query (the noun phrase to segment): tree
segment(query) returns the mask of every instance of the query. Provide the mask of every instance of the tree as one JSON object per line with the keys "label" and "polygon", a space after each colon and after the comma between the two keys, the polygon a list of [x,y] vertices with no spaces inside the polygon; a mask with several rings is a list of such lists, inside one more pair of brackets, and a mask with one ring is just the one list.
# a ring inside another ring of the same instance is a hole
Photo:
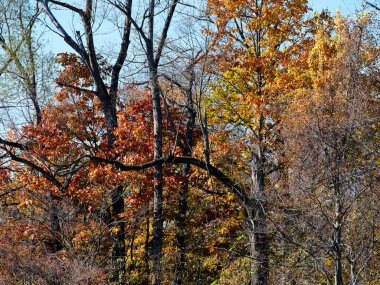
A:
{"label": "tree", "polygon": [[[130,9],[125,14],[125,18],[121,33],[122,37],[120,46],[117,57],[111,69],[111,77],[108,89],[101,70],[98,55],[95,46],[92,22],[95,18],[94,11],[94,4],[92,0],[86,1],[83,9],[71,5],[60,1],[44,1],[40,1],[45,12],[55,26],[58,32],[71,47],[76,51],[87,66],[89,70],[95,86],[95,93],[101,102],[105,120],[105,125],[107,132],[108,148],[112,149],[115,138],[113,131],[117,126],[116,104],[118,97],[118,90],[120,73],[126,58],[130,42],[132,1],[130,0],[125,2],[126,7]],[[122,284],[125,284],[125,236],[123,222],[116,224],[117,229],[113,230],[113,247],[112,252],[115,270],[113,280]],[[83,24],[83,29],[86,45],[85,47],[79,32],[73,37],[69,35],[56,19],[50,8],[48,3],[52,3],[69,10],[79,16]],[[113,191],[112,200],[112,216],[116,216],[124,211],[123,190],[121,186],[116,186]],[[67,86],[64,82],[62,85]]]}
{"label": "tree", "polygon": [[[11,145],[3,141],[1,149],[3,153],[10,157],[11,161],[4,165],[10,170],[11,176],[5,185],[2,185],[2,190],[12,187],[16,190],[6,196],[5,201],[12,201],[16,207],[8,218],[6,224],[1,226],[1,230],[16,238],[11,248],[5,247],[1,257],[13,258],[13,262],[7,261],[9,272],[14,274],[12,282],[18,282],[21,277],[28,282],[63,282],[62,280],[74,280],[78,282],[84,279],[89,280],[93,277],[85,277],[90,266],[84,262],[78,253],[76,258],[69,258],[66,254],[70,252],[72,234],[78,230],[67,231],[65,223],[75,224],[73,217],[72,205],[65,196],[65,190],[69,191],[70,177],[62,178],[62,174],[69,170],[70,176],[77,171],[72,166],[68,169],[63,166],[71,158],[70,154],[77,155],[80,149],[75,141],[66,141],[75,137],[71,132],[67,133],[67,126],[65,122],[75,130],[75,116],[66,105],[55,108],[51,104],[43,112],[42,120],[39,125],[29,125],[24,127],[20,136],[14,133],[12,139],[17,140],[18,144]],[[103,273],[92,271],[94,278],[102,279]],[[83,271],[82,277],[77,275],[76,270]],[[70,259],[73,265],[63,265]],[[62,247],[68,252],[61,251]],[[61,158],[56,154],[62,154]],[[34,256],[34,260],[28,259]]]}
{"label": "tree", "polygon": [[[2,83],[4,87],[13,84],[20,85],[19,92],[25,94],[25,98],[18,98],[10,92],[5,92],[8,98],[4,98],[5,102],[9,102],[9,108],[15,107],[17,101],[26,106],[20,111],[25,114],[29,113],[27,120],[34,121],[37,125],[41,120],[41,102],[52,94],[43,94],[48,89],[49,79],[52,80],[51,71],[48,62],[51,58],[48,54],[43,54],[44,52],[40,47],[40,42],[36,39],[39,35],[36,31],[38,27],[37,19],[40,13],[38,9],[33,7],[31,1],[15,1],[1,1],[0,11],[2,18],[0,37],[0,44],[3,52],[2,59],[2,63],[0,67],[0,73],[3,78]],[[33,112],[28,112],[28,102],[32,102]],[[26,103],[22,102],[26,99]],[[7,108],[6,104],[3,108]]]}
{"label": "tree", "polygon": [[[376,258],[379,252],[378,166],[379,162],[378,39],[371,15],[364,14],[355,19],[333,18],[325,11],[307,19],[307,1],[241,1],[209,0],[207,15],[191,2],[169,1],[74,1],[40,0],[39,4],[54,28],[75,52],[57,54],[56,92],[45,104],[41,104],[39,87],[35,96],[40,107],[40,115],[0,132],[0,234],[0,245],[0,279],[6,283],[71,284],[211,284],[230,285],[240,283],[254,284],[343,283],[357,284],[378,282],[379,263]],[[17,61],[28,63],[31,59],[22,31],[11,34],[2,33],[6,70],[3,88],[8,88],[8,79],[18,74],[27,87],[39,67],[18,69]],[[56,8],[73,16],[74,31],[71,35],[56,17]],[[112,39],[111,54],[102,43],[103,38]],[[118,30],[120,37],[103,32],[110,27]],[[30,37],[33,48],[34,36],[31,32]]]}
{"label": "tree", "polygon": [[247,217],[246,221],[249,239],[252,262],[250,284],[268,284],[269,276],[269,250],[270,238],[268,234],[266,188],[268,184],[269,174],[278,167],[279,157],[274,154],[281,142],[279,134],[280,116],[284,103],[282,96],[286,93],[282,88],[286,79],[287,67],[288,63],[300,49],[301,44],[306,43],[301,41],[305,14],[307,10],[306,1],[209,1],[209,11],[215,22],[215,31],[210,31],[214,36],[213,55],[215,64],[212,71],[218,75],[219,79],[214,85],[213,92],[209,101],[209,115],[214,122],[223,122],[225,130],[230,133],[231,139],[236,141],[243,157],[238,157],[239,161],[249,174],[243,184],[247,184],[249,175],[251,179],[247,196],[256,203],[249,205],[245,205]]}
{"label": "tree", "polygon": [[[353,227],[359,227],[356,222],[372,215],[376,215],[371,208],[373,177],[378,158],[376,152],[377,139],[378,105],[375,98],[374,88],[378,71],[375,62],[379,59],[373,40],[367,36],[371,20],[366,16],[358,17],[356,22],[343,19],[337,14],[332,30],[321,21],[315,39],[315,45],[309,55],[308,62],[309,67],[304,72],[311,85],[297,89],[286,120],[284,134],[288,143],[288,149],[291,160],[289,172],[291,187],[295,191],[302,191],[298,199],[314,205],[309,209],[305,209],[299,218],[303,220],[299,225],[307,226],[310,232],[324,228],[324,233],[314,233],[316,240],[308,236],[312,243],[303,245],[311,251],[321,256],[327,255],[320,266],[325,272],[327,281],[330,282],[329,267],[333,264],[334,284],[339,285],[347,283],[357,284],[365,267],[369,266],[374,245],[367,237],[372,236],[373,240],[378,239],[366,230],[356,233],[356,237],[352,236]],[[366,243],[367,251],[353,242],[357,238]],[[313,249],[316,245],[321,249],[317,252]],[[332,263],[327,262],[331,257]]]}
{"label": "tree", "polygon": [[[40,48],[40,43],[37,37],[40,36],[37,30],[38,26],[37,19],[40,13],[38,9],[33,7],[30,1],[2,1],[0,11],[2,15],[2,23],[1,28],[0,43],[3,53],[1,68],[3,95],[2,103],[4,102],[1,122],[5,125],[6,120],[6,112],[8,112],[10,121],[7,125],[17,125],[25,121],[33,122],[35,125],[39,125],[42,119],[42,105],[44,100],[51,96],[50,89],[48,85],[52,83],[52,65],[47,63],[51,58],[47,53]],[[54,200],[52,201],[51,214],[52,223],[51,228],[53,232],[58,230],[55,220]],[[53,243],[51,247],[56,248],[60,247],[58,243]],[[16,186],[15,189],[22,189],[22,186]],[[33,111],[30,111],[30,103],[31,103]],[[20,130],[14,129],[14,133]]]}

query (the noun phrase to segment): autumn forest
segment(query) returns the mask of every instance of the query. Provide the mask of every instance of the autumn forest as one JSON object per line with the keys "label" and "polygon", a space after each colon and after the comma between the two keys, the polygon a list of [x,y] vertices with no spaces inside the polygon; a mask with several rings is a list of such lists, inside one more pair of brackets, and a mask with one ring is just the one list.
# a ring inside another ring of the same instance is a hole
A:
{"label": "autumn forest", "polygon": [[50,285],[57,284],[204,285],[380,285],[380,2],[364,0],[353,13],[314,10],[308,0],[0,0],[0,284]]}

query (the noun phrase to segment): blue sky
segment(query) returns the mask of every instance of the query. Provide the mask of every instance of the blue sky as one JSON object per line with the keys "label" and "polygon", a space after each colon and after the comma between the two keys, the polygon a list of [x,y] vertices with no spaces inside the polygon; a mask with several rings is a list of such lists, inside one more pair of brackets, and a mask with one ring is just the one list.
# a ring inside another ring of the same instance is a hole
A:
{"label": "blue sky", "polygon": [[[318,11],[327,8],[333,13],[339,10],[344,14],[349,14],[355,12],[355,9],[360,7],[364,0],[309,0],[309,3],[312,8]],[[49,33],[47,42],[45,43],[47,49],[51,49],[55,53],[66,51],[72,51],[63,40],[58,36],[52,33],[47,31]],[[55,11],[55,13],[58,19],[64,26],[68,27],[72,26],[71,17],[61,16],[66,14]],[[50,27],[51,23],[47,21]],[[377,0],[373,0],[374,2],[379,1]]]}
{"label": "blue sky", "polygon": [[363,2],[362,0],[310,0],[309,2],[312,8],[319,10],[326,8],[327,8],[331,11],[334,12],[339,9],[342,13],[351,13],[355,11],[355,8],[360,8],[360,7]]}

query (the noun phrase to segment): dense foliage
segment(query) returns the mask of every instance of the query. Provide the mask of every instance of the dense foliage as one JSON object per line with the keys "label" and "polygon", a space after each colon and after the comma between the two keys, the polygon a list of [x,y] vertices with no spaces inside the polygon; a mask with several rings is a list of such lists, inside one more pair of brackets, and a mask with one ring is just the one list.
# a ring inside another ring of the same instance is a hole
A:
{"label": "dense foliage", "polygon": [[[1,1],[0,38],[1,129],[0,136],[0,284],[190,284],[235,285],[302,284],[369,285],[380,284],[380,52],[376,3],[369,4],[363,12],[345,17],[326,12],[313,13],[305,0],[208,0],[203,10],[185,1],[64,1],[36,1]],[[42,18],[63,38],[72,51],[57,54],[53,63],[41,48]],[[103,26],[119,29],[110,53],[97,37],[104,36]],[[72,36],[60,23],[55,7],[72,14],[75,31]]]}

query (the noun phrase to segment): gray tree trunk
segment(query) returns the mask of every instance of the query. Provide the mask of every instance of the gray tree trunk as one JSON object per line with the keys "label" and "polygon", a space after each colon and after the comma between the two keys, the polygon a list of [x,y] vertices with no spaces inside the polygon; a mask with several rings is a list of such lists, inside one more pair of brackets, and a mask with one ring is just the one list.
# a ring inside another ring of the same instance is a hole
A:
{"label": "gray tree trunk", "polygon": [[339,178],[335,177],[333,179],[334,183],[335,217],[334,225],[333,240],[333,250],[335,255],[334,259],[335,279],[335,285],[343,285],[342,262],[342,224],[343,208],[342,195],[341,190],[339,186]]}
{"label": "gray tree trunk", "polygon": [[263,163],[261,159],[258,159],[253,166],[252,174],[253,186],[253,190],[251,194],[251,199],[255,202],[245,206],[247,217],[247,228],[249,240],[249,245],[251,261],[250,285],[267,285],[269,278],[269,239],[267,230],[266,211],[266,205],[264,189],[265,189],[265,175],[263,167]]}
{"label": "gray tree trunk", "polygon": [[[153,275],[152,282],[153,285],[162,285],[162,268],[161,259],[163,235],[163,179],[162,164],[159,164],[154,167],[154,186],[153,209],[153,229],[152,252],[153,266],[152,271]],[[153,106],[154,134],[154,159],[160,159],[162,156],[162,113],[160,101],[160,92],[158,84],[157,74],[156,70],[151,70],[151,83],[153,90],[152,94]]]}

